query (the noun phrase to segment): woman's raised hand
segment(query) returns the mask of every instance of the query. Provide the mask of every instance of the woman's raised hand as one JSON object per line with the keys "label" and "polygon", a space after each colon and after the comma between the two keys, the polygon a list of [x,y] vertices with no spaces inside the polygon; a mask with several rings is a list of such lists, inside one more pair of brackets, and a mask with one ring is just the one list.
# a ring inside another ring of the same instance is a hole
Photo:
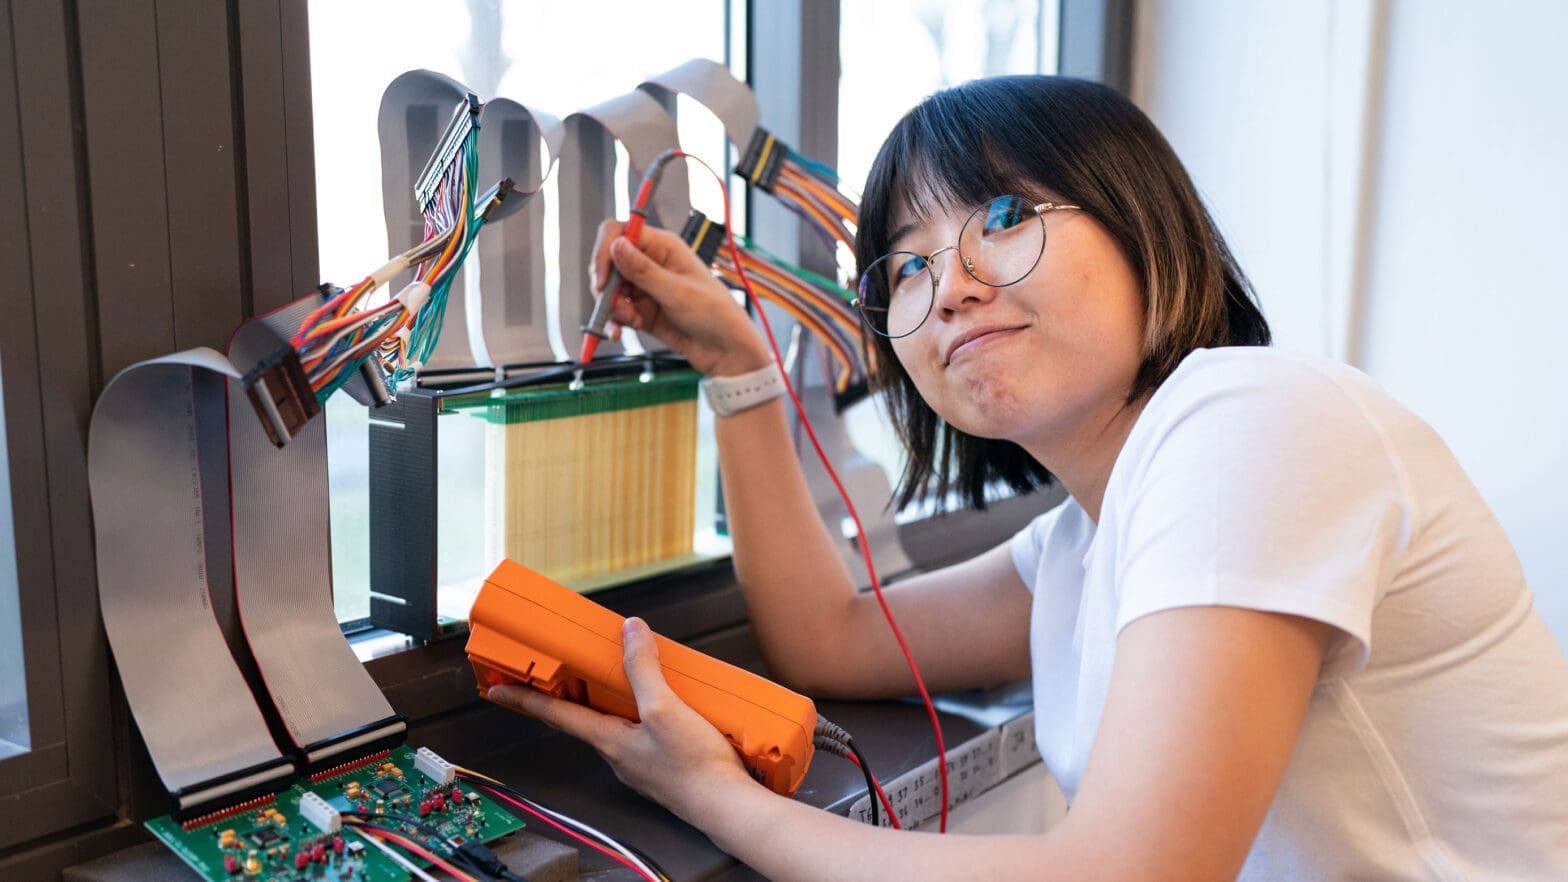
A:
{"label": "woman's raised hand", "polygon": [[608,274],[611,261],[630,285],[630,296],[617,301],[611,313],[616,324],[652,335],[705,374],[713,376],[739,375],[765,366],[773,359],[769,348],[731,294],[678,236],[665,230],[645,226],[636,246],[622,237],[623,222],[608,219],[600,225],[594,250],[591,283],[596,292]]}

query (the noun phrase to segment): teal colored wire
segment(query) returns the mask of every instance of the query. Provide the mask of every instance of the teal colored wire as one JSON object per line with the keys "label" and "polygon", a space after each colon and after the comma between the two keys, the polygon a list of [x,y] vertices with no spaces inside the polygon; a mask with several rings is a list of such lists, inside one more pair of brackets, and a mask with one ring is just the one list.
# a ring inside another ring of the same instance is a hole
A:
{"label": "teal colored wire", "polygon": [[809,158],[791,149],[789,153],[789,158],[798,164],[813,172],[819,177],[823,178],[829,182],[835,184],[839,183],[840,179],[835,169],[825,164]]}

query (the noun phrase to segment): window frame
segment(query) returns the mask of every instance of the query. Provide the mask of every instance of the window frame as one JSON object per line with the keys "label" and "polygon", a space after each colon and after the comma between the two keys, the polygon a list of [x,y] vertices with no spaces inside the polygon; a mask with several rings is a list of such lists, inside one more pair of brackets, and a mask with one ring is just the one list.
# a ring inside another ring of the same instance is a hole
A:
{"label": "window frame", "polygon": [[[10,20],[0,21],[0,112],[18,120],[18,126],[0,129],[0,192],[6,192],[0,211],[0,247],[17,283],[0,288],[0,312],[17,320],[0,323],[0,359],[4,359],[5,418],[17,549],[17,572],[31,749],[0,763],[0,850],[65,827],[113,814],[118,804],[113,743],[96,735],[110,731],[113,717],[106,648],[97,616],[72,613],[96,608],[96,575],[86,489],[85,428],[95,381],[87,324],[82,234],[83,193],[76,166],[79,142],[73,131],[76,81],[68,21],[62,8],[30,4],[13,8]],[[64,194],[57,201],[39,194]]]}
{"label": "window frame", "polygon": [[[165,801],[113,675],[97,603],[96,567],[86,469],[86,438],[92,405],[106,378],[138,360],[197,345],[222,346],[239,320],[285,304],[317,283],[318,267],[307,1],[303,0],[104,4],[83,13],[71,0],[62,4],[12,4],[0,22],[0,113],[17,121],[0,132],[0,194],[0,248],[15,281],[0,291],[0,357],[4,359],[5,427],[11,470],[32,750],[0,762],[0,877],[53,878],[68,866],[146,840],[139,825],[125,819],[160,814]],[[837,80],[838,0],[789,0],[777,6],[747,2],[746,44],[734,47],[779,134],[809,153],[825,155],[836,142],[836,91],[820,105],[805,94]],[[744,600],[726,565],[610,590],[596,597],[621,613],[642,615],[677,640],[742,632],[747,622]],[[371,662],[366,666],[397,708],[420,722],[474,700],[461,640],[448,639]],[[1060,3],[1062,71],[1084,73],[1066,62],[1084,14],[1101,16],[1098,58],[1132,36],[1130,0],[1055,0]],[[1130,57],[1113,52],[1102,78],[1125,83]],[[794,62],[759,65],[759,50]]]}

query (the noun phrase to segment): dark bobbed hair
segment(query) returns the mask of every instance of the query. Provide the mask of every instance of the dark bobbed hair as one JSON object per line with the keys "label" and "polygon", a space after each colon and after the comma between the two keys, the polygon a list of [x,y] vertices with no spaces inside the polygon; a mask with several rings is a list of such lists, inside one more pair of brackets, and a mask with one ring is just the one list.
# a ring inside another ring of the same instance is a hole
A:
{"label": "dark bobbed hair", "polygon": [[[889,250],[893,221],[901,209],[924,221],[937,209],[961,213],[991,197],[1007,194],[1058,199],[1081,207],[1113,235],[1141,281],[1146,306],[1142,361],[1126,402],[1131,403],[1157,388],[1192,350],[1208,347],[1270,344],[1271,333],[1246,280],[1175,153],[1149,119],[1129,100],[1104,84],[1051,76],[1005,76],[974,81],[930,95],[901,119],[885,141],[871,169],[861,205],[855,252],[858,272]],[[884,391],[894,428],[910,454],[893,503],[901,508],[918,499],[932,499],[940,510],[954,491],[969,507],[984,509],[987,485],[1002,483],[1021,493],[1052,482],[1047,470],[1014,442],[972,436],[948,425],[925,402],[897,358],[889,339],[865,332],[877,364],[876,387]]]}

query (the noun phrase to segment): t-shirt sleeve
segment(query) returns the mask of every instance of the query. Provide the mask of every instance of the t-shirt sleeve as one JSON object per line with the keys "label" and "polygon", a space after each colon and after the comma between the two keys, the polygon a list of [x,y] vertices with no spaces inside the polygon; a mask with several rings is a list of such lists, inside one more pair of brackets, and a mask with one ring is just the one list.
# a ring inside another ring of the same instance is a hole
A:
{"label": "t-shirt sleeve", "polygon": [[1180,378],[1140,444],[1123,490],[1117,560],[1119,600],[1116,630],[1145,615],[1178,607],[1221,605],[1290,614],[1325,622],[1336,629],[1325,654],[1322,678],[1341,676],[1363,668],[1371,649],[1371,615],[1392,577],[1394,560],[1406,541],[1410,518],[1402,474],[1386,437],[1342,380],[1295,360],[1262,358],[1203,362]]}

